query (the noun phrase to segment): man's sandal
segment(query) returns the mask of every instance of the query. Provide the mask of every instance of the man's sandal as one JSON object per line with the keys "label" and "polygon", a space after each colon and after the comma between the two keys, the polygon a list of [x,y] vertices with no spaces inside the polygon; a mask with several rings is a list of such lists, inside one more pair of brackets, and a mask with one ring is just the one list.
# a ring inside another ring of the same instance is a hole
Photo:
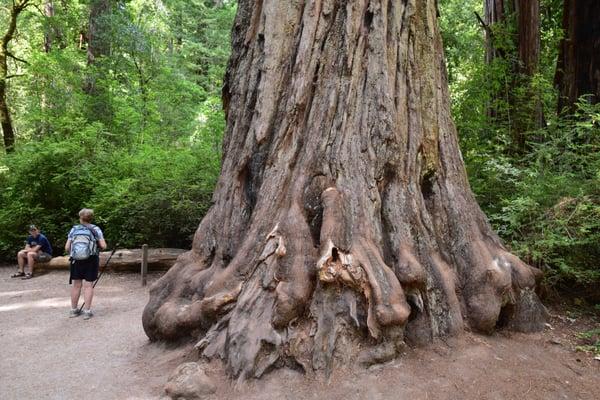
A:
{"label": "man's sandal", "polygon": [[23,280],[30,279],[34,276],[30,273],[26,273],[21,279]]}
{"label": "man's sandal", "polygon": [[10,278],[24,277],[25,275],[25,273],[20,271],[18,271],[10,276],[12,277]]}

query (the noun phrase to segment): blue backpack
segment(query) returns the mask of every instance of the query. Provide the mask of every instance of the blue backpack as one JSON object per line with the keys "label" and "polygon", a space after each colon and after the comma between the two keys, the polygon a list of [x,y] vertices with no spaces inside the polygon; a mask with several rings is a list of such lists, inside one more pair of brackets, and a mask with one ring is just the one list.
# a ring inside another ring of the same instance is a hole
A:
{"label": "blue backpack", "polygon": [[84,225],[75,225],[72,234],[73,237],[70,252],[70,257],[74,260],[80,261],[81,260],[86,260],[93,255],[98,255],[98,249],[96,233],[94,232],[93,227],[88,227]]}

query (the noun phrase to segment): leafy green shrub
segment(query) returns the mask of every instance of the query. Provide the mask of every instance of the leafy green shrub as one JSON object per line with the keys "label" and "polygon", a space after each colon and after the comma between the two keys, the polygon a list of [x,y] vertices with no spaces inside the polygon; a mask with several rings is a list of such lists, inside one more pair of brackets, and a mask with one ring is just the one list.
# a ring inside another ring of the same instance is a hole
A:
{"label": "leafy green shrub", "polygon": [[190,148],[172,148],[146,145],[140,147],[132,153],[122,150],[107,154],[105,159],[94,167],[94,175],[100,178],[94,192],[90,198],[90,204],[96,211],[107,235],[126,247],[138,247],[144,243],[157,247],[189,247],[192,237],[201,219],[208,209],[219,168],[217,155],[209,148],[197,146]]}
{"label": "leafy green shrub", "polygon": [[516,253],[529,262],[546,270],[546,280],[550,285],[564,287],[576,284],[588,286],[600,284],[600,105],[593,106],[583,101],[579,105],[579,112],[572,118],[557,119],[545,129],[536,133],[539,139],[531,144],[533,150],[519,163],[490,175],[495,181],[501,181],[503,175],[513,190],[509,193],[505,192],[499,207],[490,207],[486,210],[492,223]]}
{"label": "leafy green shrub", "polygon": [[[528,81],[513,80],[514,56],[514,21],[509,18],[508,25],[494,25],[494,47],[503,49],[507,58],[496,58],[490,63],[485,62],[485,33],[474,14],[483,15],[483,2],[475,0],[440,0],[440,24],[446,52],[453,118],[456,124],[470,183],[479,203],[502,238],[524,260],[545,270],[546,282],[555,288],[574,290],[587,289],[586,294],[592,294],[600,284],[600,108],[581,101],[578,114],[572,118],[556,116],[557,93],[553,85],[558,45],[562,35],[562,8],[558,0],[541,0],[541,26],[540,61],[537,74]],[[523,133],[528,145],[516,152],[510,121],[531,113],[539,100],[548,125],[539,131],[527,124]],[[510,97],[521,100],[517,106],[510,107]],[[529,97],[536,102],[526,102]]]}
{"label": "leafy green shrub", "polygon": [[96,157],[94,149],[106,146],[102,133],[102,125],[92,124],[82,130],[67,141],[59,141],[52,139],[31,142],[12,155],[0,159],[2,163],[0,178],[0,255],[4,258],[14,253],[17,247],[22,245],[27,225],[33,223],[38,224],[54,245],[61,242],[78,209],[87,203],[87,195],[94,190],[95,180],[88,174],[88,166]]}
{"label": "leafy green shrub", "polygon": [[132,149],[118,148],[109,144],[101,124],[92,124],[70,138],[58,140],[50,138],[27,144],[13,154],[0,159],[0,258],[11,259],[23,242],[28,224],[37,223],[49,238],[59,254],[71,225],[77,221],[77,211],[83,207],[95,208],[98,223],[104,230],[110,244],[120,241],[121,246],[139,246],[144,243],[154,246],[169,247],[186,247],[190,245],[193,233],[209,206],[219,167],[219,156],[210,145],[199,143],[190,147],[176,147],[165,144],[147,144]]}

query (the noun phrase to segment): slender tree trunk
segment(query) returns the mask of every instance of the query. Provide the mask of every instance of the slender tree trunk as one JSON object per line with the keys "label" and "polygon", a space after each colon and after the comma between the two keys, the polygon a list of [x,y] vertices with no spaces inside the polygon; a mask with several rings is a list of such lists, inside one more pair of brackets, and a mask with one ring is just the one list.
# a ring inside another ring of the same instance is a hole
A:
{"label": "slender tree trunk", "polygon": [[[44,3],[44,15],[46,18],[47,25],[44,37],[44,52],[49,53],[53,47],[57,47],[63,50],[67,45],[65,39],[59,25],[56,23],[61,17],[60,11],[58,16],[56,16],[56,11],[55,2],[51,0],[46,0]],[[60,4],[62,12],[62,16],[68,12],[68,5],[65,1],[61,1]]]}
{"label": "slender tree trunk", "polygon": [[581,96],[588,95],[588,101],[593,104],[598,103],[600,98],[600,2],[595,0],[564,0],[563,22],[564,36],[560,46],[555,82],[559,90],[558,110],[560,114],[565,109],[572,113],[575,109],[575,104]]}
{"label": "slender tree trunk", "polygon": [[92,0],[90,4],[90,13],[87,37],[88,44],[87,47],[87,58],[88,64],[93,64],[98,57],[109,55],[110,44],[106,37],[106,33],[105,28],[107,23],[106,19],[111,10],[113,1],[109,0]]}
{"label": "slender tree trunk", "polygon": [[0,50],[0,122],[3,134],[4,148],[7,153],[14,151],[14,143],[15,143],[13,126],[7,99],[7,80],[8,72],[7,57],[3,50]]}
{"label": "slender tree trunk", "polygon": [[79,50],[83,50],[84,48],[84,46],[87,42],[86,33],[83,31],[79,32],[78,45]]}
{"label": "slender tree trunk", "polygon": [[[46,0],[44,4],[44,14],[46,21],[44,39],[43,48],[45,53],[50,53],[55,40],[59,38],[58,30],[54,26],[55,22],[54,21],[55,14],[54,5],[52,0]],[[49,124],[47,116],[47,111],[50,106],[45,90],[43,88],[40,92],[40,107],[43,120],[38,133],[43,136],[49,133]]]}
{"label": "slender tree trunk", "polygon": [[515,7],[517,14],[518,40],[517,38],[519,61],[519,72],[531,76],[537,72],[540,58],[540,5],[539,0],[535,1],[529,0],[515,0],[516,5]]}
{"label": "slender tree trunk", "polygon": [[53,0],[46,0],[44,6],[44,16],[48,19],[49,23],[44,36],[44,50],[47,54],[51,51],[53,42],[56,36],[55,28],[52,25],[52,20],[55,14],[54,9]]}
{"label": "slender tree trunk", "polygon": [[[511,132],[513,147],[519,152],[525,151],[526,145],[526,132],[542,127],[545,123],[540,95],[532,86],[532,78],[538,71],[540,55],[540,5],[539,0],[484,0],[487,30],[487,41],[486,60],[489,64],[498,57],[512,64],[507,88],[496,96],[500,98],[505,98],[508,104],[508,115],[500,116],[493,106],[489,113],[494,119],[507,119],[508,125]],[[499,38],[493,38],[494,26],[500,24],[504,26],[503,32],[508,35],[512,34],[510,25],[515,23],[514,49],[500,46],[495,43]]]}
{"label": "slender tree trunk", "polygon": [[[92,0],[90,4],[90,13],[86,38],[87,40],[87,60],[88,66],[93,65],[99,57],[108,55],[109,51],[110,45],[106,37],[106,19],[111,9],[112,0]],[[95,77],[89,75],[86,90],[87,94],[94,94],[96,90]]]}
{"label": "slender tree trunk", "polygon": [[[0,77],[0,123],[2,128],[4,145],[5,150],[8,154],[14,150],[14,143],[15,143],[13,126],[9,108],[7,102],[6,78]],[[2,55],[0,53],[0,76],[6,77],[6,65]]]}
{"label": "slender tree trunk", "polygon": [[15,139],[14,130],[7,98],[7,80],[9,79],[8,68],[8,57],[16,58],[8,49],[9,44],[13,38],[17,27],[17,20],[19,15],[29,4],[29,0],[22,0],[13,3],[8,21],[8,25],[0,43],[0,124],[2,128],[4,145],[5,151],[8,153],[14,150]]}
{"label": "slender tree trunk", "polygon": [[98,120],[108,123],[111,119],[112,111],[108,89],[98,84],[98,80],[104,76],[107,72],[103,65],[98,63],[99,59],[104,56],[108,56],[110,51],[110,41],[108,35],[108,29],[109,19],[111,11],[115,4],[114,0],[92,0],[89,7],[90,12],[87,35],[87,56],[88,72],[85,90],[88,95],[88,104],[91,120]]}
{"label": "slender tree trunk", "polygon": [[147,86],[150,81],[150,77],[146,77],[141,62],[136,61],[135,55],[132,55],[133,62],[138,76],[138,82],[140,93],[141,107],[141,111],[140,132],[141,132],[140,143],[144,143],[145,128],[147,123],[148,117],[148,90]]}
{"label": "slender tree trunk", "polygon": [[541,38],[541,23],[540,0],[515,0],[515,7],[517,14],[518,37],[517,41],[518,61],[515,78],[515,88],[523,87],[524,93],[515,93],[513,103],[516,110],[513,140],[520,153],[526,151],[526,132],[543,127],[545,123],[541,99],[541,93],[534,86],[532,80],[539,69]]}
{"label": "slender tree trunk", "polygon": [[435,337],[458,333],[467,328],[490,333],[500,325],[523,331],[543,328],[544,311],[534,291],[540,273],[509,253],[495,234],[471,194],[451,117],[442,43],[437,25],[435,0],[377,1],[308,0],[293,2],[274,0],[241,0],[233,29],[232,50],[223,92],[227,123],[221,174],[213,197],[214,205],[198,227],[192,247],[150,290],[150,299],[143,313],[143,326],[151,340],[195,339],[204,357],[223,359],[233,377],[260,377],[267,369],[284,365],[329,372],[338,362],[372,364],[394,358],[406,341],[425,344]]}
{"label": "slender tree trunk", "polygon": [[494,44],[494,37],[492,28],[495,24],[504,23],[505,21],[505,0],[484,0],[485,25],[486,31],[486,63],[490,63],[497,58],[505,58],[505,51]]}

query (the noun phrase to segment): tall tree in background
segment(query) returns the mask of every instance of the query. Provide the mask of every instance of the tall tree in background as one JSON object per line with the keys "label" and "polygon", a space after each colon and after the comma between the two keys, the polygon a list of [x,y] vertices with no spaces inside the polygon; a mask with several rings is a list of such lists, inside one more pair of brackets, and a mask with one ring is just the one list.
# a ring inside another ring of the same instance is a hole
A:
{"label": "tall tree in background", "polygon": [[575,104],[582,95],[589,95],[588,100],[594,104],[600,102],[600,1],[594,0],[564,0],[563,22],[564,38],[561,43],[555,80],[559,90],[558,109],[559,113],[566,109],[572,112],[575,108]]}
{"label": "tall tree in background", "polygon": [[106,30],[109,15],[114,2],[113,0],[92,0],[90,3],[90,8],[89,21],[87,33],[87,59],[88,65],[93,64],[98,57],[104,56],[109,54],[110,44]]}
{"label": "tall tree in background", "polygon": [[493,118],[506,118],[511,132],[513,147],[519,152],[525,151],[526,142],[526,132],[543,126],[544,122],[542,106],[539,95],[532,85],[532,79],[538,71],[540,56],[540,0],[484,0],[485,23],[487,40],[486,62],[490,63],[498,58],[509,63],[511,75],[509,79],[508,87],[497,95],[501,98],[506,98],[507,105],[507,116],[499,116],[493,106],[490,111]]}
{"label": "tall tree in background", "polygon": [[22,0],[18,1],[13,1],[11,7],[6,30],[1,38],[0,47],[0,124],[2,128],[5,152],[13,152],[15,140],[14,130],[7,98],[7,80],[11,77],[8,73],[8,59],[11,58],[18,61],[23,61],[10,52],[9,45],[14,37],[17,26],[17,20],[22,11],[26,9],[30,4],[29,0]]}
{"label": "tall tree in background", "polygon": [[499,23],[504,23],[505,19],[505,0],[484,0],[484,7],[485,21],[482,21],[486,32],[486,62],[490,63],[495,59],[499,57],[504,58],[505,54],[504,50],[494,43],[494,36],[492,32],[492,26]]}
{"label": "tall tree in background", "polygon": [[106,122],[110,121],[112,113],[112,109],[107,90],[100,81],[106,76],[106,68],[98,64],[98,60],[102,57],[108,55],[110,51],[110,32],[109,32],[111,12],[115,4],[115,0],[91,0],[89,7],[89,19],[86,37],[87,41],[87,53],[88,75],[85,90],[89,95],[89,107],[91,114],[89,118]]}
{"label": "tall tree in background", "polygon": [[489,334],[499,325],[521,330],[541,329],[545,313],[534,291],[539,272],[510,254],[490,227],[469,188],[450,113],[445,66],[434,0],[382,1],[317,1],[241,0],[234,25],[232,50],[223,91],[227,122],[221,175],[213,198],[214,204],[197,230],[192,248],[153,286],[143,316],[144,329],[151,339],[175,340],[185,336],[200,339],[196,347],[208,358],[221,357],[234,377],[258,377],[269,368],[286,364],[313,370],[331,371],[335,360],[348,363],[356,357],[366,365],[394,358],[406,339],[414,343],[430,342],[434,337],[457,333],[466,327]]}
{"label": "tall tree in background", "polygon": [[[43,48],[45,53],[50,53],[57,41],[60,41],[61,37],[60,30],[56,27],[54,2],[51,0],[45,0],[43,12],[44,17],[44,39]],[[46,109],[52,106],[52,102],[48,100],[48,97],[44,91],[40,95],[40,108],[42,111],[42,115],[46,115]],[[43,120],[40,125],[40,135],[46,135],[49,131],[49,126],[48,121]]]}
{"label": "tall tree in background", "polygon": [[44,4],[44,15],[46,18],[46,24],[44,38],[44,51],[47,53],[51,51],[53,43],[58,36],[56,29],[53,25],[53,20],[55,13],[54,5],[52,0],[46,0]]}

